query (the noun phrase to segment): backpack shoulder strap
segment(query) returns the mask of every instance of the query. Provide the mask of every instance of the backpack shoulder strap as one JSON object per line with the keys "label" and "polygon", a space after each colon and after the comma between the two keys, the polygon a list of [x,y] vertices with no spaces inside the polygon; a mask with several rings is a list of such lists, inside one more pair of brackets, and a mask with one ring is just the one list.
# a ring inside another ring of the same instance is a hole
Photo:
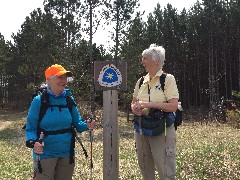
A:
{"label": "backpack shoulder strap", "polygon": [[[166,80],[167,73],[163,72],[161,76],[160,77],[160,81],[161,87],[164,93],[165,82],[165,78]],[[141,77],[139,83],[139,90],[141,86],[143,83],[144,79],[145,78]]]}
{"label": "backpack shoulder strap", "polygon": [[165,81],[167,74],[168,73],[163,72],[161,76],[160,77],[160,81],[161,87],[164,93],[165,85]]}
{"label": "backpack shoulder strap", "polygon": [[139,90],[141,86],[143,83],[144,79],[145,78],[141,77],[139,83]]}
{"label": "backpack shoulder strap", "polygon": [[71,98],[73,97],[67,96],[66,97],[67,106],[68,108],[70,113],[72,114],[72,108],[73,106],[77,106],[73,99]]}
{"label": "backpack shoulder strap", "polygon": [[39,125],[47,110],[49,106],[49,93],[48,95],[47,91],[43,91],[43,93],[41,95],[40,100],[41,98],[41,103],[39,115],[38,124]]}

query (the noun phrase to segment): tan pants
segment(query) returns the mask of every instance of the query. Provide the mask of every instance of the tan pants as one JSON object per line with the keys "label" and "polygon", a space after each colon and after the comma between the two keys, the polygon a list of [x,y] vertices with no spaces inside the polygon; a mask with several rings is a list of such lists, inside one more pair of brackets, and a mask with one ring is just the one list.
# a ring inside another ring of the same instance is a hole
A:
{"label": "tan pants", "polygon": [[75,164],[70,164],[69,161],[70,161],[69,158],[47,158],[49,159],[45,159],[41,160],[42,173],[39,173],[38,170],[38,161],[36,160],[34,160],[34,169],[36,173],[36,178],[35,176],[34,180],[72,180],[74,169]]}
{"label": "tan pants", "polygon": [[168,127],[166,131],[166,141],[165,139],[165,135],[164,133],[158,136],[150,136],[140,135],[139,133],[135,132],[134,137],[135,135],[136,148],[138,159],[139,166],[144,179],[145,180],[155,180],[155,168],[157,169],[159,176],[161,180],[175,180],[176,178],[176,134],[175,129],[173,124],[172,126]]}

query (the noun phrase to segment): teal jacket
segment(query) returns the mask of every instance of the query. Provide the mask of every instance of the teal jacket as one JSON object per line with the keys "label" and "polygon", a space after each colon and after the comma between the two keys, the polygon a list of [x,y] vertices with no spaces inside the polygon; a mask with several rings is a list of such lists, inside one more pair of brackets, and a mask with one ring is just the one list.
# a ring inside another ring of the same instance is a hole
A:
{"label": "teal jacket", "polygon": [[[78,132],[82,132],[87,130],[87,126],[86,122],[83,122],[82,118],[79,113],[78,108],[74,106],[72,110],[72,116],[70,113],[68,108],[64,108],[60,111],[58,107],[51,107],[47,109],[46,113],[42,119],[39,125],[40,128],[46,131],[53,131],[70,128],[72,124],[76,128]],[[44,137],[43,140],[44,143],[43,152],[40,157],[42,159],[50,158],[65,157],[70,157],[70,148],[72,133],[64,133],[66,134],[49,135]],[[26,141],[31,140],[37,140],[37,130],[39,114],[41,103],[41,99],[40,94],[33,99],[30,107],[27,118],[26,131]],[[66,105],[66,100],[65,96],[71,96],[71,92],[69,90],[65,89],[60,96],[56,96],[52,93],[50,89],[47,89],[49,96],[49,100],[51,104],[58,105]],[[36,155],[33,151],[33,156],[36,160]]]}

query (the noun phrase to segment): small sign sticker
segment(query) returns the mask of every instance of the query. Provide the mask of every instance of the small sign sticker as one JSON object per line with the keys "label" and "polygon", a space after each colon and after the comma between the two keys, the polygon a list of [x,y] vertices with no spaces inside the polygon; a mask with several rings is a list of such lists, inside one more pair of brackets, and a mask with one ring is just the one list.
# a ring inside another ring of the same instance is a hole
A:
{"label": "small sign sticker", "polygon": [[109,87],[113,87],[121,84],[122,82],[122,77],[121,73],[117,67],[116,69],[116,66],[112,64],[108,64],[104,66],[101,71],[99,75],[98,81],[101,86]]}
{"label": "small sign sticker", "polygon": [[126,91],[127,90],[127,86],[126,81],[127,83],[126,68],[126,61],[122,60],[112,60],[107,61],[94,61],[94,85],[95,91],[99,91],[114,90]]}

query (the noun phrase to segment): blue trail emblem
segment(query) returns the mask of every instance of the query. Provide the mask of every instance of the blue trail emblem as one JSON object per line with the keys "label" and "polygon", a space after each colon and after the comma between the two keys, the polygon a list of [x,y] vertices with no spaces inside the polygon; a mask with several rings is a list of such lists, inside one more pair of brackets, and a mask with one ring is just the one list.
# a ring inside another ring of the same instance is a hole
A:
{"label": "blue trail emblem", "polygon": [[104,66],[101,71],[99,75],[98,81],[101,86],[108,87],[113,87],[121,84],[122,82],[122,76],[120,71],[113,64],[109,64],[105,66]]}

